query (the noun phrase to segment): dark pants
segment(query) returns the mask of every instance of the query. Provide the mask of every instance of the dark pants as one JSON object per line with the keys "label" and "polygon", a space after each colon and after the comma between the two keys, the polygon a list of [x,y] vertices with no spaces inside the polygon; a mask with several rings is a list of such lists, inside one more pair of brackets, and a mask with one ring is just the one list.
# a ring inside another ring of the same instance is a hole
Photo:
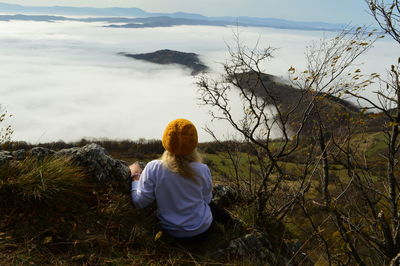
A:
{"label": "dark pants", "polygon": [[215,221],[223,224],[225,224],[223,225],[232,223],[232,218],[228,212],[224,209],[218,206],[212,201],[209,204],[210,209],[213,216],[213,221]]}
{"label": "dark pants", "polygon": [[176,238],[180,240],[179,241],[187,243],[196,242],[204,240],[215,228],[216,227],[215,222],[218,222],[224,225],[229,224],[231,224],[233,220],[229,213],[224,209],[218,206],[213,202],[211,201],[209,205],[213,218],[212,224],[210,226],[206,231],[198,235],[192,237],[180,238]]}

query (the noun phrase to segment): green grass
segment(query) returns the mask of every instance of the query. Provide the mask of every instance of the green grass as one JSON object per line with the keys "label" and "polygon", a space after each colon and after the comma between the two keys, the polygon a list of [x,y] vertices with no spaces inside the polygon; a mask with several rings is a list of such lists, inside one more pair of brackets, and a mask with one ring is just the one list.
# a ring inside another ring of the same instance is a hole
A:
{"label": "green grass", "polygon": [[371,144],[370,145],[367,149],[366,153],[367,157],[371,159],[376,158],[376,156],[380,153],[384,152],[387,147],[387,138],[384,133],[374,133],[376,134],[371,134],[370,139]]}
{"label": "green grass", "polygon": [[[232,161],[227,153],[220,152],[216,154],[203,154],[204,160],[206,164],[208,164],[217,176],[217,178],[231,178],[235,176],[234,166]],[[259,168],[257,160],[255,156],[250,156],[245,153],[241,152],[234,155],[237,156],[234,160],[238,160],[238,172],[241,177],[246,178],[248,175],[250,166],[252,167],[253,171],[257,171]]]}

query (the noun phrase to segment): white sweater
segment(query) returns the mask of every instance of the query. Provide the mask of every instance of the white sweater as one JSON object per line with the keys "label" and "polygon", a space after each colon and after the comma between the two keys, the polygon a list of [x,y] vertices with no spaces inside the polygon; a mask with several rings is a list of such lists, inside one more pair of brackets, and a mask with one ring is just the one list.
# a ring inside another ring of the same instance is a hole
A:
{"label": "white sweater", "polygon": [[167,169],[160,160],[154,160],[147,164],[142,173],[139,181],[133,181],[132,184],[131,194],[134,205],[138,208],[143,208],[152,203],[155,198],[157,205],[157,215],[162,228],[173,237],[189,237],[197,235],[207,230],[210,226],[212,222],[212,216],[209,205],[212,197],[212,183],[210,171],[206,164],[192,162],[190,165],[195,172],[200,176],[198,184]]}

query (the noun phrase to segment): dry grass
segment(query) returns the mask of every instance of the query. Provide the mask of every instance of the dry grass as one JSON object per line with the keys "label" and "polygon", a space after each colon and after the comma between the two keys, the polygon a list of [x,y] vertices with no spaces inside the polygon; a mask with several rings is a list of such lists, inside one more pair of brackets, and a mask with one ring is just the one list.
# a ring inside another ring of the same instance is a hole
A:
{"label": "dry grass", "polygon": [[111,186],[100,186],[89,183],[83,169],[74,166],[65,158],[51,158],[41,161],[30,159],[19,162],[13,161],[0,167],[0,264],[9,265],[128,265],[202,264],[219,265],[222,264],[210,258],[210,254],[225,246],[233,235],[221,226],[206,242],[188,245],[177,242],[165,234],[159,239],[155,240],[158,229],[153,207],[143,210],[133,209],[130,200],[130,196],[116,190]]}

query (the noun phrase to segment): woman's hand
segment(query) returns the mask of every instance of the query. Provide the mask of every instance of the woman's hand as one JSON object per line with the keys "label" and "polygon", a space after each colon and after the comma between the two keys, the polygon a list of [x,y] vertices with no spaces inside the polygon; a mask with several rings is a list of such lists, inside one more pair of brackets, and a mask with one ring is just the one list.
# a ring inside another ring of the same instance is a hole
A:
{"label": "woman's hand", "polygon": [[131,172],[131,176],[133,181],[138,181],[140,179],[140,175],[142,171],[142,169],[139,164],[140,163],[137,162],[133,163],[133,164],[129,166]]}

